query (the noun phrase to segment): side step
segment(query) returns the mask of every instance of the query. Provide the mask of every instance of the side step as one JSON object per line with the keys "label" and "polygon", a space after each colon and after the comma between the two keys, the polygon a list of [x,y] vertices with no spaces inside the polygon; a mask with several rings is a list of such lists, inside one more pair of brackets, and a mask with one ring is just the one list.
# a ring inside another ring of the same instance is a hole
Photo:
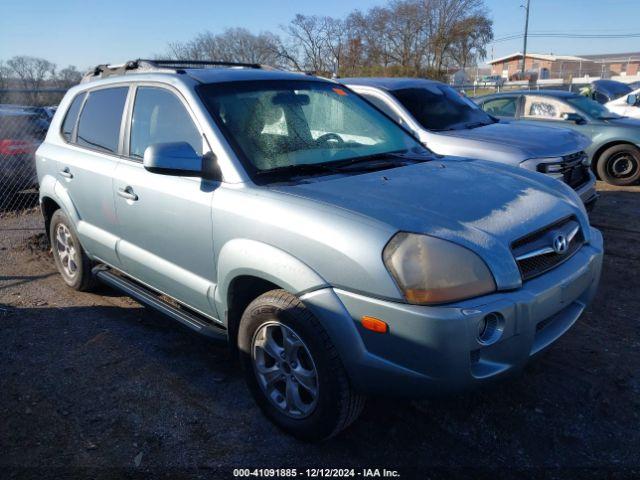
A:
{"label": "side step", "polygon": [[100,280],[132,297],[138,301],[164,314],[173,319],[178,321],[190,329],[200,334],[217,339],[227,341],[227,336],[226,329],[219,327],[200,317],[197,314],[189,312],[184,309],[174,306],[161,299],[157,293],[123,276],[117,274],[104,265],[99,265],[93,268],[92,273]]}

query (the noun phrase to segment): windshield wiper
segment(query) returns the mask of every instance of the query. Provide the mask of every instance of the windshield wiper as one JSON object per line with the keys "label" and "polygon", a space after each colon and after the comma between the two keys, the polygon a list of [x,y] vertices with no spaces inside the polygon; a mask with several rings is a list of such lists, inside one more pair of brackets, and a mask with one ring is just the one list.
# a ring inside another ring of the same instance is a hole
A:
{"label": "windshield wiper", "polygon": [[471,122],[464,125],[465,129],[472,129],[481,127],[486,126],[491,124],[492,123],[478,122]]}
{"label": "windshield wiper", "polygon": [[427,156],[423,153],[410,152],[405,150],[401,151],[379,153],[333,162],[328,165],[334,168],[343,170],[345,169],[354,170],[354,166],[359,167],[363,167],[368,170],[373,169],[387,168],[387,166],[394,166],[399,164],[416,163],[432,160],[432,155]]}
{"label": "windshield wiper", "polygon": [[273,176],[277,178],[305,175],[352,172],[357,171],[370,171],[390,168],[401,164],[425,162],[431,160],[433,156],[420,153],[402,151],[379,153],[332,162],[322,163],[296,164],[272,168],[272,169],[258,171],[255,175],[264,176]]}
{"label": "windshield wiper", "polygon": [[265,170],[259,170],[255,175],[266,176],[274,176],[278,177],[283,176],[290,176],[319,173],[338,173],[339,170],[326,163],[310,163],[308,164],[295,164],[277,167]]}

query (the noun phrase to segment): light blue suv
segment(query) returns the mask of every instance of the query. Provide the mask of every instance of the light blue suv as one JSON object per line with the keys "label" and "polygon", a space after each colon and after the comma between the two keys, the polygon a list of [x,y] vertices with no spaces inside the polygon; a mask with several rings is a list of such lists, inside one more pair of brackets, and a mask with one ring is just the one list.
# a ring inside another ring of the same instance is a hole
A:
{"label": "light blue suv", "polygon": [[357,418],[367,394],[422,396],[471,388],[519,370],[534,355],[555,341],[572,326],[595,294],[600,275],[603,247],[601,234],[590,226],[582,202],[571,188],[545,176],[495,163],[454,158],[443,161],[382,113],[340,84],[310,76],[266,70],[256,65],[227,65],[137,60],[118,67],[99,66],[65,96],[37,156],[41,204],[56,264],[65,283],[79,290],[89,290],[97,277],[198,332],[227,340],[240,357],[251,392],[264,413],[281,428],[300,438],[317,441],[334,435]]}

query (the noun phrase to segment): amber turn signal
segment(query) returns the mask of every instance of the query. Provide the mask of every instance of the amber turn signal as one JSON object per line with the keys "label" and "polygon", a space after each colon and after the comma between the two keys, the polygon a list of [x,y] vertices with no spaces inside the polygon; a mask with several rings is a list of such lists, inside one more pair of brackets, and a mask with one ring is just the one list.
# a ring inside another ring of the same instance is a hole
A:
{"label": "amber turn signal", "polygon": [[363,327],[371,331],[378,333],[386,333],[388,330],[388,325],[383,321],[374,317],[366,316],[361,317],[361,323]]}

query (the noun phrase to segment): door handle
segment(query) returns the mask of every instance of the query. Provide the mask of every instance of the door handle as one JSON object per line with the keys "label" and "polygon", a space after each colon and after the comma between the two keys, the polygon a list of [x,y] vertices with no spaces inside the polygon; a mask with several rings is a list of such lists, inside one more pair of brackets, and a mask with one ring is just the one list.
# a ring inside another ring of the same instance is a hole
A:
{"label": "door handle", "polygon": [[64,169],[59,172],[61,176],[66,178],[71,179],[73,178],[73,175],[68,167],[65,167]]}
{"label": "door handle", "polygon": [[123,189],[121,187],[117,192],[119,196],[128,200],[134,201],[138,201],[138,196],[134,193],[132,187],[129,186]]}

